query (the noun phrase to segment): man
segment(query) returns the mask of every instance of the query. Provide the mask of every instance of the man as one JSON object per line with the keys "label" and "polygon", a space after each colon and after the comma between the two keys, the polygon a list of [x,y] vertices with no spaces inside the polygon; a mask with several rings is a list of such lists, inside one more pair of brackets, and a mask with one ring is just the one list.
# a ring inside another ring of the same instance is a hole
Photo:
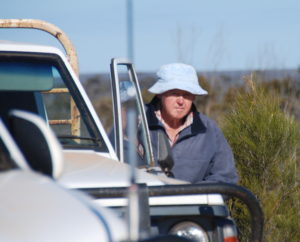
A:
{"label": "man", "polygon": [[153,149],[154,156],[157,161],[157,136],[158,130],[163,130],[167,136],[171,146],[174,165],[172,172],[175,178],[195,183],[208,182],[221,182],[236,183],[238,179],[232,152],[223,134],[214,121],[197,111],[193,102],[196,95],[205,95],[208,93],[199,84],[197,74],[195,70],[192,66],[180,63],[175,63],[164,65],[158,70],[157,74],[158,80],[148,91],[156,95],[148,105],[146,111]]}

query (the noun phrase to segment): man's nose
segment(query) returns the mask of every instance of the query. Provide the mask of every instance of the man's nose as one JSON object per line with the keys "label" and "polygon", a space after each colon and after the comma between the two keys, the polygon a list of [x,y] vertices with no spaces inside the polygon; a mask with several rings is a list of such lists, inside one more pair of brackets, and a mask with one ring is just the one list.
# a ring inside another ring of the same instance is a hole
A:
{"label": "man's nose", "polygon": [[183,104],[184,100],[183,96],[181,94],[179,97],[178,95],[177,101],[178,103]]}

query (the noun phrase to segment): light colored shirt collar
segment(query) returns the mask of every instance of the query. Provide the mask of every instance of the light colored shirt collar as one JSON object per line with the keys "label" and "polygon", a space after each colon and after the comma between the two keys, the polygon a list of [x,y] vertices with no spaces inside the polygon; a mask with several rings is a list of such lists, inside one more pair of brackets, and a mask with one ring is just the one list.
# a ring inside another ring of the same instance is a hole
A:
{"label": "light colored shirt collar", "polygon": [[[180,127],[179,128],[174,140],[171,140],[169,136],[168,138],[170,142],[171,146],[173,146],[177,140],[181,131],[189,126],[193,123],[193,113],[191,110],[190,113],[186,116],[184,121]],[[157,118],[164,126],[165,128],[166,124],[162,117],[160,109],[157,109],[155,112],[155,114]]]}

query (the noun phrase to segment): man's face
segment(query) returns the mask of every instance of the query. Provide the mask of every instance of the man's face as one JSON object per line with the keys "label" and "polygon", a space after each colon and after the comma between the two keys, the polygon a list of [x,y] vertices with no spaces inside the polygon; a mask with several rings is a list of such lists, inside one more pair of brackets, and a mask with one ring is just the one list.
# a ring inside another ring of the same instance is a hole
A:
{"label": "man's face", "polygon": [[163,117],[164,117],[171,120],[180,120],[186,116],[189,112],[191,109],[192,103],[195,97],[195,95],[185,91],[177,89],[173,89],[171,90],[159,95],[161,102],[162,107],[161,110]]}

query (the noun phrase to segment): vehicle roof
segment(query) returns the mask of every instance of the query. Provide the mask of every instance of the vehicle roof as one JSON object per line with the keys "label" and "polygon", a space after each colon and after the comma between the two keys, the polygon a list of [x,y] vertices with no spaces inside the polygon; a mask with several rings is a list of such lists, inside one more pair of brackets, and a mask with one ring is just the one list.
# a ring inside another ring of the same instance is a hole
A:
{"label": "vehicle roof", "polygon": [[0,51],[10,51],[27,52],[46,53],[50,53],[57,54],[61,56],[63,55],[60,49],[57,48],[52,46],[43,45],[31,43],[19,42],[3,40],[0,40]]}

